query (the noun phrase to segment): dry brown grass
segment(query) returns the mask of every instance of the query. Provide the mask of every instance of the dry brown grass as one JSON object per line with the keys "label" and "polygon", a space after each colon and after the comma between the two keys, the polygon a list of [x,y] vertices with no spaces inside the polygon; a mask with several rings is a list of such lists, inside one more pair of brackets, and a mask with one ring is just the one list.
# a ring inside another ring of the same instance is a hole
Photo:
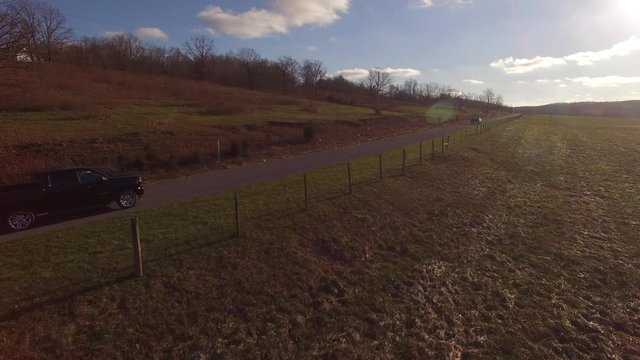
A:
{"label": "dry brown grass", "polygon": [[8,69],[0,69],[0,90],[2,91],[0,101],[0,111],[44,111],[67,110],[91,110],[102,107],[120,105],[141,100],[163,101],[169,104],[188,104],[208,107],[213,102],[228,104],[232,114],[247,111],[246,107],[256,95],[248,95],[244,90],[226,88],[207,82],[199,82],[181,78],[155,75],[137,75],[115,70],[81,67],[59,64],[41,64],[36,66]]}
{"label": "dry brown grass", "polygon": [[[0,185],[19,182],[33,173],[47,168],[80,165],[116,172],[129,170],[142,171],[147,179],[154,179],[205,171],[216,166],[230,166],[247,161],[259,161],[265,158],[287,156],[307,151],[350,144],[428,127],[435,117],[427,119],[426,109],[410,105],[407,114],[395,113],[372,119],[371,109],[334,104],[218,86],[214,84],[164,76],[136,75],[120,71],[55,64],[40,64],[36,66],[0,70]],[[314,136],[305,135],[299,124],[314,124]],[[217,164],[216,141],[221,141],[223,165]],[[442,111],[434,108],[432,112],[439,118]],[[446,109],[447,113],[455,113],[456,109]]]}

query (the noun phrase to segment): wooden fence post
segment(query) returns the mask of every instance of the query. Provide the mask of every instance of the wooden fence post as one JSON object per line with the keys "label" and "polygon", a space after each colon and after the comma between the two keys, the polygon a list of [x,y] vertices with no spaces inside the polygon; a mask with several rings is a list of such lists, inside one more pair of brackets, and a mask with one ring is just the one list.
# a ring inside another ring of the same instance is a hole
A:
{"label": "wooden fence post", "polygon": [[348,176],[349,194],[352,194],[352,178],[351,167],[351,163],[347,163]]}
{"label": "wooden fence post", "polygon": [[446,144],[447,150],[450,144],[450,135],[447,135],[446,138]]}
{"label": "wooden fence post", "polygon": [[423,163],[423,144],[421,141],[419,144],[419,164],[422,165]]}
{"label": "wooden fence post", "polygon": [[445,152],[445,136],[442,136],[441,145],[441,151],[443,155]]}
{"label": "wooden fence post", "polygon": [[403,149],[402,154],[402,175],[405,176],[406,174],[406,156],[407,154],[406,149]]}
{"label": "wooden fence post", "polygon": [[235,221],[235,225],[236,235],[238,238],[240,235],[239,214],[238,194],[237,190],[234,194]]}
{"label": "wooden fence post", "polygon": [[435,139],[432,139],[432,160],[435,160]]}
{"label": "wooden fence post", "polygon": [[139,221],[137,216],[131,219],[131,226],[132,242],[133,254],[134,272],[136,277],[143,277],[143,271],[142,254],[140,241],[139,228]]}
{"label": "wooden fence post", "polygon": [[308,210],[308,184],[307,179],[307,175],[306,171],[303,175],[304,179],[304,188],[305,206],[305,210]]}
{"label": "wooden fence post", "polygon": [[220,141],[221,140],[217,139],[217,162],[220,163],[221,161],[221,154]]}
{"label": "wooden fence post", "polygon": [[379,157],[379,173],[380,181],[382,181],[383,177],[383,163],[382,154],[380,154]]}

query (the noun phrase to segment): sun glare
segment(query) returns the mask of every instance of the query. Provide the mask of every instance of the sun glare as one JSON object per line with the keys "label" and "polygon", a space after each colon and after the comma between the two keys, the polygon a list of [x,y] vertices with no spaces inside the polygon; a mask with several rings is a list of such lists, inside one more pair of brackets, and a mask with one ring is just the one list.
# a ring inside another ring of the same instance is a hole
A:
{"label": "sun glare", "polygon": [[637,19],[640,14],[640,0],[618,0],[618,3],[622,11],[623,11],[632,18]]}

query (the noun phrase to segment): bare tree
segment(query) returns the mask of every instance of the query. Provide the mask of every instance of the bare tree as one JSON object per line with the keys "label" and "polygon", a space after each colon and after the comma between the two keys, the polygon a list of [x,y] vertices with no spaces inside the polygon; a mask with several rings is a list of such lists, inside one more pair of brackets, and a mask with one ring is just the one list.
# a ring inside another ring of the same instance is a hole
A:
{"label": "bare tree", "polygon": [[301,72],[301,66],[299,62],[295,59],[289,56],[283,56],[278,58],[277,65],[281,75],[281,91],[286,92],[291,89],[295,87]]}
{"label": "bare tree", "polygon": [[202,35],[191,37],[190,41],[185,42],[184,49],[187,56],[192,60],[196,77],[199,79],[204,79],[210,67],[212,67],[215,47],[212,39]]}
{"label": "bare tree", "polygon": [[480,100],[488,104],[494,104],[496,99],[496,95],[494,91],[492,89],[488,88],[484,90],[480,96]]}
{"label": "bare tree", "polygon": [[182,52],[179,48],[172,47],[167,50],[166,55],[164,60],[165,62],[166,73],[170,75],[177,76],[186,76],[188,72],[188,66],[190,61],[189,57]]}
{"label": "bare tree", "polygon": [[326,74],[327,70],[321,61],[317,60],[305,60],[302,66],[301,71],[301,75],[304,87],[311,93],[312,93],[314,97],[317,96],[318,83]]}
{"label": "bare tree", "polygon": [[421,84],[420,89],[421,96],[424,100],[429,101],[435,99],[439,97],[440,87],[439,83],[432,82],[431,83],[427,83]]}
{"label": "bare tree", "polygon": [[143,55],[144,47],[140,39],[131,34],[120,34],[108,39],[105,51],[106,58],[111,67],[121,70],[132,70],[135,62]]}
{"label": "bare tree", "polygon": [[248,87],[251,91],[254,86],[255,71],[258,65],[261,63],[262,59],[258,53],[254,49],[248,48],[242,48],[237,53],[236,57],[245,70],[247,74],[247,80]]}
{"label": "bare tree", "polygon": [[72,30],[67,26],[65,16],[58,10],[43,2],[36,3],[38,16],[40,17],[38,33],[39,41],[42,51],[43,60],[49,62],[53,62],[54,56],[61,48],[67,44],[72,37]]}
{"label": "bare tree", "polygon": [[41,20],[37,14],[36,6],[28,0],[19,0],[9,3],[10,11],[14,13],[19,17],[22,34],[22,48],[20,51],[22,57],[31,62],[40,61],[39,53],[38,30],[40,27]]}
{"label": "bare tree", "polygon": [[377,115],[381,114],[380,98],[391,84],[392,78],[390,74],[386,72],[379,68],[374,68],[369,71],[369,74],[365,82],[366,87],[368,88],[374,98],[374,102],[375,112]]}
{"label": "bare tree", "polygon": [[24,37],[24,51],[31,61],[41,61],[52,62],[54,57],[69,41],[72,37],[72,30],[67,26],[66,19],[61,11],[42,1],[24,0],[18,0],[10,3],[9,8],[19,16]]}
{"label": "bare tree", "polygon": [[19,51],[24,44],[24,33],[21,26],[21,21],[17,13],[15,13],[8,5],[7,7],[4,2],[0,4],[0,66],[7,65],[13,63],[17,60],[17,55]]}
{"label": "bare tree", "polygon": [[411,100],[418,100],[418,92],[419,94],[418,87],[418,83],[417,81],[413,79],[409,79],[404,82],[403,91]]}

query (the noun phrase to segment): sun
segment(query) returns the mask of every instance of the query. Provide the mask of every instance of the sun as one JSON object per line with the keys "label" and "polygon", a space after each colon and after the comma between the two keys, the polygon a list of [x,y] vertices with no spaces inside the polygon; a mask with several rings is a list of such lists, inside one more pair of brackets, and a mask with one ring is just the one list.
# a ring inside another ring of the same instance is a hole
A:
{"label": "sun", "polygon": [[637,18],[640,14],[640,0],[618,0],[619,7],[627,14],[635,18]]}

